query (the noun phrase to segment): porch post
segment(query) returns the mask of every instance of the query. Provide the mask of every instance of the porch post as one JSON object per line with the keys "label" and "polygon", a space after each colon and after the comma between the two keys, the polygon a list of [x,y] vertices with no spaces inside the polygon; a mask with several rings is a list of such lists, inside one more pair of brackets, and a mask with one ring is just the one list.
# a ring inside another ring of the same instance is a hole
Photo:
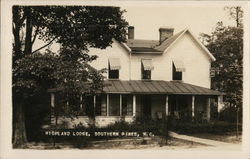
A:
{"label": "porch post", "polygon": [[94,114],[95,114],[96,102],[96,96],[95,94],[93,99],[94,101]]}
{"label": "porch post", "polygon": [[50,120],[51,125],[53,121],[53,120],[55,113],[54,115],[55,111],[54,113],[55,109],[55,94],[53,93],[49,94],[51,95],[51,107]]}
{"label": "porch post", "polygon": [[217,105],[218,103],[218,113],[219,113],[223,106],[223,96],[221,94],[219,97],[218,95],[218,98],[217,103],[218,101]]}
{"label": "porch post", "polygon": [[192,117],[193,119],[195,114],[194,113],[194,106],[195,100],[195,96],[193,94],[192,99]]}
{"label": "porch post", "polygon": [[80,107],[81,111],[83,107],[82,101],[83,101],[82,93],[80,96]]}
{"label": "porch post", "polygon": [[166,116],[168,116],[168,95],[166,95]]}
{"label": "porch post", "polygon": [[223,97],[221,94],[219,97],[218,95],[217,103],[218,111],[217,109],[218,115],[218,119],[220,116],[220,112],[223,106]]}
{"label": "porch post", "polygon": [[55,106],[55,94],[53,93],[51,93],[51,107],[54,108]]}
{"label": "porch post", "polygon": [[107,116],[109,116],[109,94],[107,94]]}
{"label": "porch post", "polygon": [[136,95],[133,95],[133,116],[136,116]]}
{"label": "porch post", "polygon": [[66,108],[66,112],[68,115],[69,111],[69,107],[68,94],[67,97]]}
{"label": "porch post", "polygon": [[206,103],[206,120],[209,121],[210,121],[210,97],[208,97]]}
{"label": "porch post", "polygon": [[68,102],[69,98],[68,93],[67,95],[66,108],[66,112],[68,115],[69,111],[69,100]]}
{"label": "porch post", "polygon": [[120,116],[122,116],[122,94],[120,94]]}

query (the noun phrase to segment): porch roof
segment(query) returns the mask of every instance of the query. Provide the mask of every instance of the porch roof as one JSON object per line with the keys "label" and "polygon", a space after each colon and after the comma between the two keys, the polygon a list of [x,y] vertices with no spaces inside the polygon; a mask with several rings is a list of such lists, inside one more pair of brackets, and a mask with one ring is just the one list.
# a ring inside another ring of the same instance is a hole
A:
{"label": "porch roof", "polygon": [[218,91],[202,87],[189,84],[181,82],[182,81],[172,81],[152,80],[131,80],[127,81],[115,80],[106,80],[105,83],[104,92],[107,93],[125,93],[146,94],[172,94],[193,95],[223,95],[223,93]]}

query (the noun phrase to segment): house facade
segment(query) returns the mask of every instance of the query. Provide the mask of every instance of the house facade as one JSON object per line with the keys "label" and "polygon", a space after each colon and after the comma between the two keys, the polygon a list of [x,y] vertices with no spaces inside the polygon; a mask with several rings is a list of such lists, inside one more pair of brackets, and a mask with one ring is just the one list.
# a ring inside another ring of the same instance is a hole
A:
{"label": "house facade", "polygon": [[[211,68],[211,63],[216,60],[211,53],[205,48],[188,28],[178,33],[174,34],[174,28],[159,28],[159,40],[142,40],[134,39],[134,27],[128,27],[128,38],[126,43],[120,43],[114,39],[112,46],[103,50],[99,49],[91,48],[89,54],[98,56],[97,60],[90,63],[94,68],[99,69],[105,68],[109,71],[103,75],[106,77],[104,91],[98,95],[92,97],[87,103],[93,105],[95,116],[95,125],[101,127],[113,123],[122,119],[128,122],[132,122],[137,118],[143,117],[145,119],[158,120],[162,119],[164,115],[171,115],[178,119],[189,120],[198,119],[210,121],[211,115],[211,105],[215,105],[219,109],[222,105],[222,93],[215,90],[210,90],[211,82],[210,72]],[[74,120],[65,118],[61,118],[56,122],[62,122],[66,120],[70,121],[69,127],[79,124],[87,125],[90,121],[89,117],[85,113]],[[51,107],[55,107],[56,91],[50,89],[51,96]],[[80,97],[80,102],[79,106],[83,111],[86,106]],[[56,121],[51,120],[52,123]]]}

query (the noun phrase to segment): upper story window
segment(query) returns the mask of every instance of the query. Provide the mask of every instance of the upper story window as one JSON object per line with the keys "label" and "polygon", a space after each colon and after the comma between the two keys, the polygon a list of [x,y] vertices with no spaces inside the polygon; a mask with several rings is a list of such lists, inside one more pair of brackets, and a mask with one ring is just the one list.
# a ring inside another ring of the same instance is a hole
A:
{"label": "upper story window", "polygon": [[151,72],[154,68],[152,63],[152,59],[142,59],[141,68],[141,77],[142,79],[146,79],[150,80],[151,78]]}
{"label": "upper story window", "polygon": [[183,76],[182,73],[185,72],[185,67],[182,61],[178,60],[174,60],[172,66],[172,79],[175,80],[182,80],[183,77],[181,76]]}
{"label": "upper story window", "polygon": [[110,79],[119,79],[119,70],[121,67],[120,63],[120,59],[118,58],[110,58],[109,61],[108,77]]}

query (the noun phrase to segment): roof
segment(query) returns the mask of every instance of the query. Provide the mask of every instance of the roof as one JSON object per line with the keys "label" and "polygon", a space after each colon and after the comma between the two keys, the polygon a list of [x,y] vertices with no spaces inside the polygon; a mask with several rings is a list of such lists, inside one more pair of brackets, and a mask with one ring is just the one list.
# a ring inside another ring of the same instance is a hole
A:
{"label": "roof", "polygon": [[205,52],[212,61],[216,61],[214,57],[209,51],[194,35],[190,30],[186,29],[185,29],[165,40],[160,44],[158,40],[144,40],[132,39],[128,39],[126,43],[125,44],[130,50],[132,54],[162,54],[166,51],[177,41],[181,38],[183,34],[189,32],[191,36],[194,40]]}
{"label": "roof", "polygon": [[184,29],[183,31],[182,31],[178,33],[163,41],[161,45],[158,46],[154,49],[156,49],[163,52],[175,42],[185,31]]}
{"label": "roof", "polygon": [[128,39],[126,43],[128,47],[132,48],[135,47],[141,47],[150,48],[154,47],[159,44],[159,41],[157,40],[146,40],[132,39]]}
{"label": "roof", "polygon": [[[190,84],[184,83],[180,81],[173,81],[153,80],[129,80],[125,81],[119,80],[106,80],[104,85],[103,93],[114,94],[164,94],[168,94],[189,95],[224,95],[224,93],[214,90],[203,87],[197,86]],[[52,88],[47,90],[51,93],[54,92],[58,92],[63,90],[63,88]]]}
{"label": "roof", "polygon": [[159,41],[157,40],[144,40],[132,39],[128,39],[126,43],[126,45],[130,48],[132,53],[141,53],[162,54],[162,51],[160,51],[153,48],[158,45],[159,45]]}
{"label": "roof", "polygon": [[182,81],[172,81],[152,80],[131,80],[127,81],[115,80],[107,80],[109,81],[105,81],[105,85],[104,90],[105,93],[125,93],[146,94],[172,94],[193,95],[220,95],[224,94],[218,91],[206,88],[189,84],[181,82]]}

